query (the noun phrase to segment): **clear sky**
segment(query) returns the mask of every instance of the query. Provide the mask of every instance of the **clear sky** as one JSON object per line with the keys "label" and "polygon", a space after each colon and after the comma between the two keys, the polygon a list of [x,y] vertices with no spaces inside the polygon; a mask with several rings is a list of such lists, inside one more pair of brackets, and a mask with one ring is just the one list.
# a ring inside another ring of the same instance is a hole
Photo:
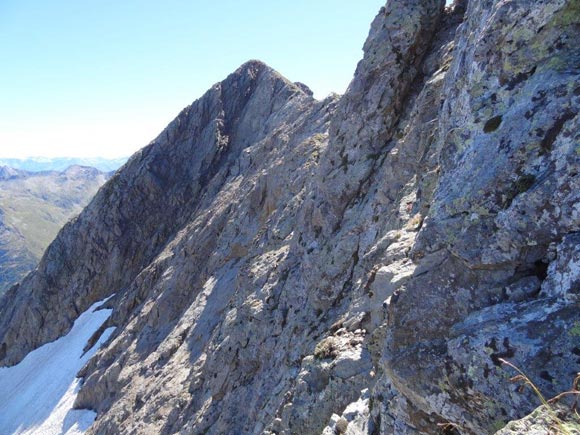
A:
{"label": "clear sky", "polygon": [[115,157],[129,155],[152,140],[180,110],[202,95],[212,84],[223,79],[245,61],[253,58],[262,60],[293,81],[302,81],[312,88],[317,98],[322,98],[332,91],[343,93],[352,77],[372,20],[386,0],[221,0],[0,0],[0,53],[2,57],[0,72],[0,157],[51,156],[96,156]]}

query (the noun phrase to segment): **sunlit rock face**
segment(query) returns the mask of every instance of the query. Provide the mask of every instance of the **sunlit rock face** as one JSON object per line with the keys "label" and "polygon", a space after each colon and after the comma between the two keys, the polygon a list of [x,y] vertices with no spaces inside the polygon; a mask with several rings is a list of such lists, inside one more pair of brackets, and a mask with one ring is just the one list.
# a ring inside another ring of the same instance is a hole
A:
{"label": "sunlit rock face", "polygon": [[97,418],[88,433],[337,433],[434,434],[444,428],[462,433],[489,434],[534,409],[537,398],[530,392],[520,393],[507,381],[514,371],[501,365],[504,358],[525,370],[548,398],[569,387],[578,366],[578,292],[580,280],[578,199],[580,66],[580,10],[573,0],[524,2],[500,0],[459,1],[445,9],[444,1],[390,0],[373,21],[364,54],[346,95],[316,102],[305,85],[292,83],[259,61],[248,62],[186,109],[147,147],[140,151],[110,180],[75,222],[67,225],[47,251],[37,271],[22,282],[0,314],[2,363],[14,365],[35,347],[66,334],[74,319],[94,302],[115,293],[109,303],[114,312],[103,328],[116,326],[114,334],[78,374],[85,378],[75,406],[96,410]]}

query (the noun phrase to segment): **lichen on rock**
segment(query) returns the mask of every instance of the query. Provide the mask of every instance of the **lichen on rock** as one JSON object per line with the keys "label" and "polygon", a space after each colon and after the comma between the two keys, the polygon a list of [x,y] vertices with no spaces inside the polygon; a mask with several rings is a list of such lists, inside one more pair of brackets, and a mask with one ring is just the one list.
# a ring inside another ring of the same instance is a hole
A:
{"label": "lichen on rock", "polygon": [[574,0],[472,0],[445,7],[443,0],[388,1],[374,20],[361,60],[347,94],[316,101],[304,85],[292,83],[262,63],[251,60],[188,107],[150,145],[141,151],[107,184],[77,220],[66,226],[46,253],[37,271],[22,282],[13,299],[0,308],[1,363],[14,364],[32,349],[65,333],[76,316],[93,302],[116,292],[107,305],[114,311],[106,326],[116,326],[114,335],[80,372],[85,379],[76,406],[97,410],[98,417],[88,433],[334,433],[435,434],[444,429],[467,434],[491,434],[511,420],[522,418],[538,405],[532,391],[518,392],[501,360],[508,359],[526,371],[548,398],[568,387],[570,372],[578,372],[578,315],[580,209],[578,113],[580,106],[579,10]]}

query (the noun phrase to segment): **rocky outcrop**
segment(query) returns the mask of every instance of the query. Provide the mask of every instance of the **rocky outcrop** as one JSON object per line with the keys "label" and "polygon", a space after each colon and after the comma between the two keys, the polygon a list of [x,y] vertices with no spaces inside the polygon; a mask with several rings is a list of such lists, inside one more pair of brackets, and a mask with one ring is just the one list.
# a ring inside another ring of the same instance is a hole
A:
{"label": "rocky outcrop", "polygon": [[533,410],[537,402],[532,392],[521,393],[508,382],[512,369],[501,365],[504,358],[525,370],[548,398],[565,389],[579,367],[574,354],[578,352],[578,204],[579,10],[575,1],[471,0],[444,8],[444,1],[389,1],[374,19],[362,59],[346,95],[317,102],[304,85],[291,83],[260,62],[250,61],[182,112],[155,141],[132,158],[75,221],[67,226],[47,251],[37,272],[26,279],[0,317],[3,364],[14,364],[31,349],[66,332],[76,315],[95,301],[116,293],[108,303],[114,310],[108,326],[117,326],[114,335],[80,373],[86,380],[75,405],[98,411],[91,433],[386,433],[407,434],[449,432],[487,434]]}
{"label": "rocky outcrop", "polygon": [[580,433],[580,419],[568,408],[564,406],[543,406],[538,408],[528,416],[518,421],[510,422],[503,430],[498,431],[496,435],[509,435],[532,434],[538,435],[563,434],[575,434]]}
{"label": "rocky outcrop", "polygon": [[561,268],[573,254],[580,222],[576,212],[579,156],[576,151],[578,122],[578,58],[577,44],[578,8],[575,2],[535,2],[533,7],[519,2],[480,2],[469,2],[465,20],[458,32],[454,57],[443,92],[445,98],[439,117],[439,177],[431,207],[410,254],[419,269],[436,260],[438,267],[409,281],[404,287],[397,290],[390,306],[387,338],[384,354],[386,372],[403,394],[424,412],[437,414],[471,432],[484,433],[519,415],[532,399],[508,388],[498,357],[508,358],[535,376],[548,396],[564,389],[577,365],[571,356],[578,342],[570,330],[578,319],[575,277],[556,290]]}

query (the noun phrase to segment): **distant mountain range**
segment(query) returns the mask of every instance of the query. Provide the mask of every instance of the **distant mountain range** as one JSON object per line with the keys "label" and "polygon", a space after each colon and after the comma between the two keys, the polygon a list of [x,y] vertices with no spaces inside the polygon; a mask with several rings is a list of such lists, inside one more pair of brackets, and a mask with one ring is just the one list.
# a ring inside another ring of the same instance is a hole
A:
{"label": "distant mountain range", "polygon": [[111,174],[91,167],[71,166],[63,171],[30,172],[0,165],[0,295],[9,287],[18,281],[37,265],[45,249],[66,222],[81,211]]}
{"label": "distant mountain range", "polygon": [[50,171],[64,171],[69,167],[75,165],[92,167],[104,172],[115,171],[127,161],[128,157],[110,159],[98,157],[86,158],[64,157],[48,158],[50,157],[32,157],[23,159],[13,158],[0,158],[0,166],[7,166],[13,168],[31,172]]}

